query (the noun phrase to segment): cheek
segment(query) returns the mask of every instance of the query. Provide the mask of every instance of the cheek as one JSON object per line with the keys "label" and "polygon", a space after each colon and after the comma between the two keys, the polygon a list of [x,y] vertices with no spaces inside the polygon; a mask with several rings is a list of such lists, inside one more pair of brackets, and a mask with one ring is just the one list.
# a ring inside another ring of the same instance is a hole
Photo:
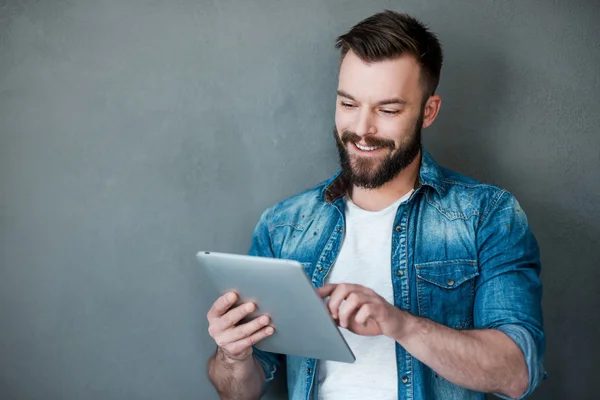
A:
{"label": "cheek", "polygon": [[338,130],[338,132],[342,132],[342,131],[347,129],[348,130],[353,131],[352,125],[353,119],[351,113],[345,112],[342,110],[336,109],[335,116],[335,123],[336,127]]}
{"label": "cheek", "polygon": [[396,122],[391,122],[387,121],[384,123],[379,123],[377,132],[379,136],[392,140],[397,143],[402,140],[404,130],[401,124],[399,124]]}
{"label": "cheek", "polygon": [[380,120],[378,124],[378,133],[382,136],[393,140],[397,143],[404,142],[412,133],[414,129],[414,123],[408,119],[399,117],[395,118],[384,119]]}

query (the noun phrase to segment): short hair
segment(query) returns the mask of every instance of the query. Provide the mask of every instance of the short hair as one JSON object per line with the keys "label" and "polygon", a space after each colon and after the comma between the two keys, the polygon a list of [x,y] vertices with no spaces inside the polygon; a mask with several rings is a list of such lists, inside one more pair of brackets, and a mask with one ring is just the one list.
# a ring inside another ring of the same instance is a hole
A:
{"label": "short hair", "polygon": [[424,100],[435,93],[439,82],[443,58],[443,52],[439,41],[435,34],[429,31],[425,25],[415,18],[405,14],[389,10],[385,10],[367,18],[352,27],[350,31],[337,38],[335,47],[341,51],[340,63],[350,49],[361,59],[367,63],[394,59],[404,54],[409,54],[415,57],[421,68],[421,78],[426,96]]}

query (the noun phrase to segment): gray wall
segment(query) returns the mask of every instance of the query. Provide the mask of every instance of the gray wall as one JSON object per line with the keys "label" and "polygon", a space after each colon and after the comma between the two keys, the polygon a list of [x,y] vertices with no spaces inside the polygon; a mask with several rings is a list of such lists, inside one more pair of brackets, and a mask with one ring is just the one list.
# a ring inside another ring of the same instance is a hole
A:
{"label": "gray wall", "polygon": [[[543,251],[549,377],[534,399],[596,399],[600,325],[599,265],[600,197],[599,35],[600,7],[598,1],[290,1],[102,1],[1,1],[0,9],[0,399],[211,399],[217,397],[205,378],[205,362],[214,348],[206,331],[205,313],[213,295],[198,279],[193,256],[200,249],[245,253],[256,220],[264,208],[329,176],[338,167],[332,137],[337,55],[332,47],[335,36],[368,15],[386,7],[411,12],[427,22],[442,38],[447,56],[440,92],[445,100],[437,123],[425,132],[425,142],[439,162],[457,170],[511,189],[522,202]],[[270,396],[282,396],[281,385]]]}

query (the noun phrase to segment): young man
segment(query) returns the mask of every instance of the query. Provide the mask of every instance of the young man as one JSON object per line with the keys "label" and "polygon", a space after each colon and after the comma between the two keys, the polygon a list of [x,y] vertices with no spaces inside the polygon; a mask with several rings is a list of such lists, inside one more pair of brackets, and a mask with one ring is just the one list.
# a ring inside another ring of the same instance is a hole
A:
{"label": "young man", "polygon": [[[341,55],[334,135],[341,161],[341,173],[314,188],[265,210],[256,228],[250,254],[301,261],[321,296],[328,299],[328,307],[358,359],[353,365],[286,356],[289,399],[484,399],[486,391],[507,398],[526,398],[545,376],[542,360],[545,346],[541,306],[542,289],[538,246],[518,201],[504,189],[478,182],[437,165],[421,144],[421,129],[433,124],[442,100],[436,93],[443,58],[439,41],[420,22],[406,15],[388,11],[367,18],[337,40]],[[256,308],[253,303],[231,308],[237,298],[231,293],[218,299],[208,313],[209,331],[219,348],[209,364],[209,377],[223,398],[254,399],[261,396],[284,358],[257,350],[251,346],[274,332],[266,315],[245,324],[236,324]]]}

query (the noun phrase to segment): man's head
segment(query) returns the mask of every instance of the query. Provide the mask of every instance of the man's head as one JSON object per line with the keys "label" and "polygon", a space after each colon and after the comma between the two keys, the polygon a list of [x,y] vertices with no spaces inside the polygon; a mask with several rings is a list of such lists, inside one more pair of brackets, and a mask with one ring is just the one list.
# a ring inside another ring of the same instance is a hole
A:
{"label": "man's head", "polygon": [[431,125],[436,117],[441,100],[435,93],[439,80],[443,57],[441,47],[436,37],[422,23],[407,15],[390,11],[386,11],[367,18],[356,25],[347,33],[338,38],[336,46],[341,52],[334,135],[340,155],[340,160],[345,177],[354,185],[370,189],[380,187],[394,178],[419,155],[421,147],[421,128]]}

